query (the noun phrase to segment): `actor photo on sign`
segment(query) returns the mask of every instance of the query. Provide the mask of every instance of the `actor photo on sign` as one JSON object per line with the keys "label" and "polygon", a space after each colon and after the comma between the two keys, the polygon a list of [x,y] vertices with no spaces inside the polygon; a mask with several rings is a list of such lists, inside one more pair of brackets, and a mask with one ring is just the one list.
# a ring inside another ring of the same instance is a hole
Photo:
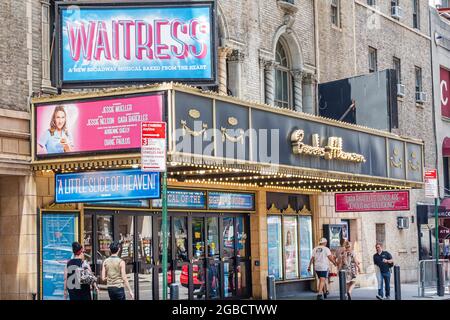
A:
{"label": "actor photo on sign", "polygon": [[54,107],[49,124],[48,128],[42,133],[38,139],[37,150],[38,154],[51,154],[60,153],[71,152],[73,148],[72,134],[69,132],[68,119],[68,114],[64,106],[59,105],[59,106]]}

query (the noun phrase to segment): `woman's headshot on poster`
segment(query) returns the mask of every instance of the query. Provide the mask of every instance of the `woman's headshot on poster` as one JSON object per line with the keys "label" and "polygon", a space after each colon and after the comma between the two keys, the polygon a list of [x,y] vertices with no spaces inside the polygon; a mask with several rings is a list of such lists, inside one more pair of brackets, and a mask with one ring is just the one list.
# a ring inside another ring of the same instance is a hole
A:
{"label": "woman's headshot on poster", "polygon": [[68,131],[67,124],[67,114],[64,106],[55,106],[50,122],[49,127],[43,134],[38,141],[37,148],[38,154],[53,154],[58,153],[71,152],[73,147],[71,137]]}

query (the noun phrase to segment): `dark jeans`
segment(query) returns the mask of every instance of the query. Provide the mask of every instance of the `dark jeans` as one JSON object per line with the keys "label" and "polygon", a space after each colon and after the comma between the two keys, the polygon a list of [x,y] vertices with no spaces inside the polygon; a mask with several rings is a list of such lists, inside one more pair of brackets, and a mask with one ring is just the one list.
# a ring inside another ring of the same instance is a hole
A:
{"label": "dark jeans", "polygon": [[108,287],[108,293],[111,301],[112,300],[126,300],[126,297],[124,288],[112,287]]}
{"label": "dark jeans", "polygon": [[386,294],[386,297],[390,297],[390,281],[391,273],[390,271],[386,273],[381,273],[381,282],[379,285],[378,291],[378,295],[382,297],[384,296],[383,289],[383,282],[384,282]]}

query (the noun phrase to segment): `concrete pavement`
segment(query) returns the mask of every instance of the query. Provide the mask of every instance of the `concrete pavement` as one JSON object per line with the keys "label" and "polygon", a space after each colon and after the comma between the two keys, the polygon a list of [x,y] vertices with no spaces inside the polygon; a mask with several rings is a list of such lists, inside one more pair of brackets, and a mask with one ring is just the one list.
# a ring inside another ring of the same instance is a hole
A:
{"label": "concrete pavement", "polygon": [[[442,300],[450,300],[450,295],[449,288],[447,288],[446,293],[443,297],[440,297],[432,290],[426,292],[425,297],[418,296],[418,287],[417,283],[410,283],[406,284],[401,284],[401,292],[402,300],[421,300],[425,301]],[[354,288],[352,295],[352,300],[376,300],[377,288],[375,287],[365,287],[363,288]],[[292,296],[281,297],[278,299],[295,300],[316,300],[317,294],[314,292],[304,292],[306,293],[297,294]],[[339,300],[339,291],[332,291],[326,300]],[[391,300],[395,300],[395,293],[393,285],[391,288]]]}

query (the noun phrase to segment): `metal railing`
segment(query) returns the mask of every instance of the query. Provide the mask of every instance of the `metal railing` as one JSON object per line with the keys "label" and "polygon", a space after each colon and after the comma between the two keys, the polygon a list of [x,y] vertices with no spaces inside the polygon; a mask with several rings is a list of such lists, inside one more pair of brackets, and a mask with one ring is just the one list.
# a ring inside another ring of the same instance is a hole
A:
{"label": "metal railing", "polygon": [[[435,259],[431,260],[421,260],[419,263],[418,295],[423,297],[427,294],[437,294],[437,273],[436,260]],[[440,259],[439,261],[443,266],[444,281],[445,293],[450,295],[450,261],[445,259]]]}

